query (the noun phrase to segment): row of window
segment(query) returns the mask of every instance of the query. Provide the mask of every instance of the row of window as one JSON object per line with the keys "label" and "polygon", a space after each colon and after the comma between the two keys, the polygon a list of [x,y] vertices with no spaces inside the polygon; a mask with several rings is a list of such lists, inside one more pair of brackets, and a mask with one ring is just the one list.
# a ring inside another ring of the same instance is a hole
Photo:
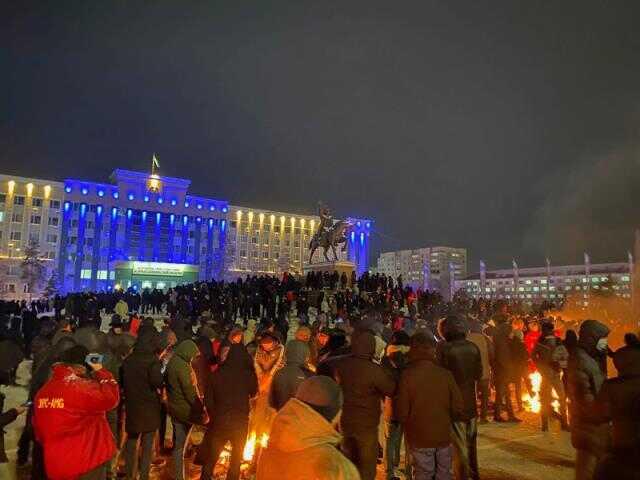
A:
{"label": "row of window", "polygon": [[[24,219],[23,214],[19,213],[12,213],[11,220],[12,223],[23,223]],[[30,223],[34,225],[42,225],[42,215],[33,214],[30,218]],[[53,217],[49,217],[47,222],[49,226],[59,226],[59,217],[55,216]],[[4,212],[0,212],[0,222],[3,222],[4,218]]]}
{"label": "row of window", "polygon": [[[26,201],[26,197],[24,196],[15,195],[13,198],[13,205],[25,205]],[[31,207],[42,207],[44,200],[38,197],[31,197]],[[54,209],[60,209],[61,204],[60,200],[49,200],[49,208]],[[0,193],[0,204],[6,203],[6,199],[7,195],[3,193]]]}
{"label": "row of window", "polygon": [[[9,237],[11,241],[23,241],[22,231],[16,231],[14,230],[10,232],[10,237]],[[40,242],[40,234],[37,232],[31,232],[28,237],[30,242]],[[57,243],[58,237],[56,234],[46,234],[46,243]],[[2,239],[4,231],[0,230],[0,240]]]}

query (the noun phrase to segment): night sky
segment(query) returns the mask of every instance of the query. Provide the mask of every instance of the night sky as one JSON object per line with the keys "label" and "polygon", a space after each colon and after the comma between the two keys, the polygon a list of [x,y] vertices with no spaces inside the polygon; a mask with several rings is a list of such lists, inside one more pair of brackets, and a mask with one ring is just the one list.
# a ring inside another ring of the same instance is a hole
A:
{"label": "night sky", "polygon": [[625,261],[635,228],[640,224],[640,1],[618,1],[317,1],[137,2],[136,1],[18,1],[1,16],[0,84],[2,91],[0,134],[0,172],[59,180],[68,177],[105,181],[114,167],[148,170],[152,153],[157,152],[163,174],[193,179],[191,192],[254,207],[311,213],[321,199],[333,207],[335,214],[375,218],[374,252],[441,244],[469,248],[472,272],[482,257],[489,268],[508,267],[515,256],[521,266],[544,265],[545,255],[554,263],[581,262],[584,250],[590,251],[592,262]]}

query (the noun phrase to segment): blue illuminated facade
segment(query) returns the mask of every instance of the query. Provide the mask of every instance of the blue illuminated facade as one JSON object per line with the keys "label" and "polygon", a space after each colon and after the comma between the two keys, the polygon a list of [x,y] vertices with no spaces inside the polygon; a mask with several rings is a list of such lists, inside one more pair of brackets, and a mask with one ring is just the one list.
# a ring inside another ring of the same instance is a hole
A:
{"label": "blue illuminated facade", "polygon": [[115,269],[119,262],[134,261],[187,264],[198,266],[200,279],[217,279],[223,277],[226,218],[228,210],[228,202],[188,194],[189,180],[158,176],[118,169],[111,176],[112,184],[104,184],[72,179],[65,180],[65,194],[61,227],[60,254],[58,258],[58,276],[66,291],[89,290],[107,290],[114,287]]}
{"label": "blue illuminated facade", "polygon": [[[116,284],[116,268],[124,263],[139,262],[157,263],[158,267],[168,264],[182,264],[197,272],[200,280],[229,279],[248,274],[278,274],[284,271],[301,272],[306,260],[306,246],[320,220],[314,216],[292,217],[282,212],[256,211],[255,222],[245,219],[245,223],[240,222],[236,211],[244,207],[231,207],[227,201],[188,194],[190,180],[118,169],[110,176],[111,183],[98,183],[68,178],[64,183],[64,197],[60,226],[60,250],[57,260],[58,277],[63,291],[104,290],[130,286]],[[369,243],[373,222],[367,219],[348,218],[353,227],[349,234],[347,252],[341,255],[355,263],[358,276],[367,271],[369,263]],[[159,283],[145,286],[165,288],[173,284]],[[253,213],[245,209],[250,220]],[[287,225],[281,223],[286,216]]]}

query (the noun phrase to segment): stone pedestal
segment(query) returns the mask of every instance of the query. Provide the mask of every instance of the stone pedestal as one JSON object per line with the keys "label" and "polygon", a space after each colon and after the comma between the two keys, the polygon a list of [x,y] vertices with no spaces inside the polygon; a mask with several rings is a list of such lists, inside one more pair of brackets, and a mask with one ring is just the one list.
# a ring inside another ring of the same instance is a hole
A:
{"label": "stone pedestal", "polygon": [[356,268],[355,264],[350,261],[332,261],[330,262],[319,262],[311,264],[307,264],[303,266],[303,272],[305,275],[309,272],[325,272],[330,273],[337,272],[340,277],[344,272],[350,280],[353,271],[354,272]]}

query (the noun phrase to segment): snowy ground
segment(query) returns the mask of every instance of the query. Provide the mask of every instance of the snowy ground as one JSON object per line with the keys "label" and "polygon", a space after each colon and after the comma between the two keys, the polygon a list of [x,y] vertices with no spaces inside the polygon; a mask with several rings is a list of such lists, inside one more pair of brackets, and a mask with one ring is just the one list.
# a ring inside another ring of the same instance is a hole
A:
{"label": "snowy ground", "polygon": [[[520,425],[491,423],[479,427],[478,447],[481,479],[488,480],[569,480],[574,478],[574,451],[570,443],[570,434],[559,431],[559,425],[553,423],[550,432],[542,433],[539,427],[539,416],[528,413],[522,413],[518,415],[525,421]],[[27,397],[27,387],[30,377],[31,361],[25,361],[19,367],[17,377],[18,386],[0,387],[6,396],[5,409],[11,408],[24,402]],[[6,428],[5,443],[10,462],[15,465],[17,443],[25,421],[26,416],[22,415],[13,423]],[[152,477],[163,480],[172,478],[170,467],[152,471]],[[385,480],[385,475],[380,465],[377,480]],[[108,318],[103,321],[103,329],[108,329]],[[193,470],[193,479],[197,478],[197,470]],[[295,331],[295,325],[291,326],[290,335]],[[5,480],[15,480],[15,476]]]}

